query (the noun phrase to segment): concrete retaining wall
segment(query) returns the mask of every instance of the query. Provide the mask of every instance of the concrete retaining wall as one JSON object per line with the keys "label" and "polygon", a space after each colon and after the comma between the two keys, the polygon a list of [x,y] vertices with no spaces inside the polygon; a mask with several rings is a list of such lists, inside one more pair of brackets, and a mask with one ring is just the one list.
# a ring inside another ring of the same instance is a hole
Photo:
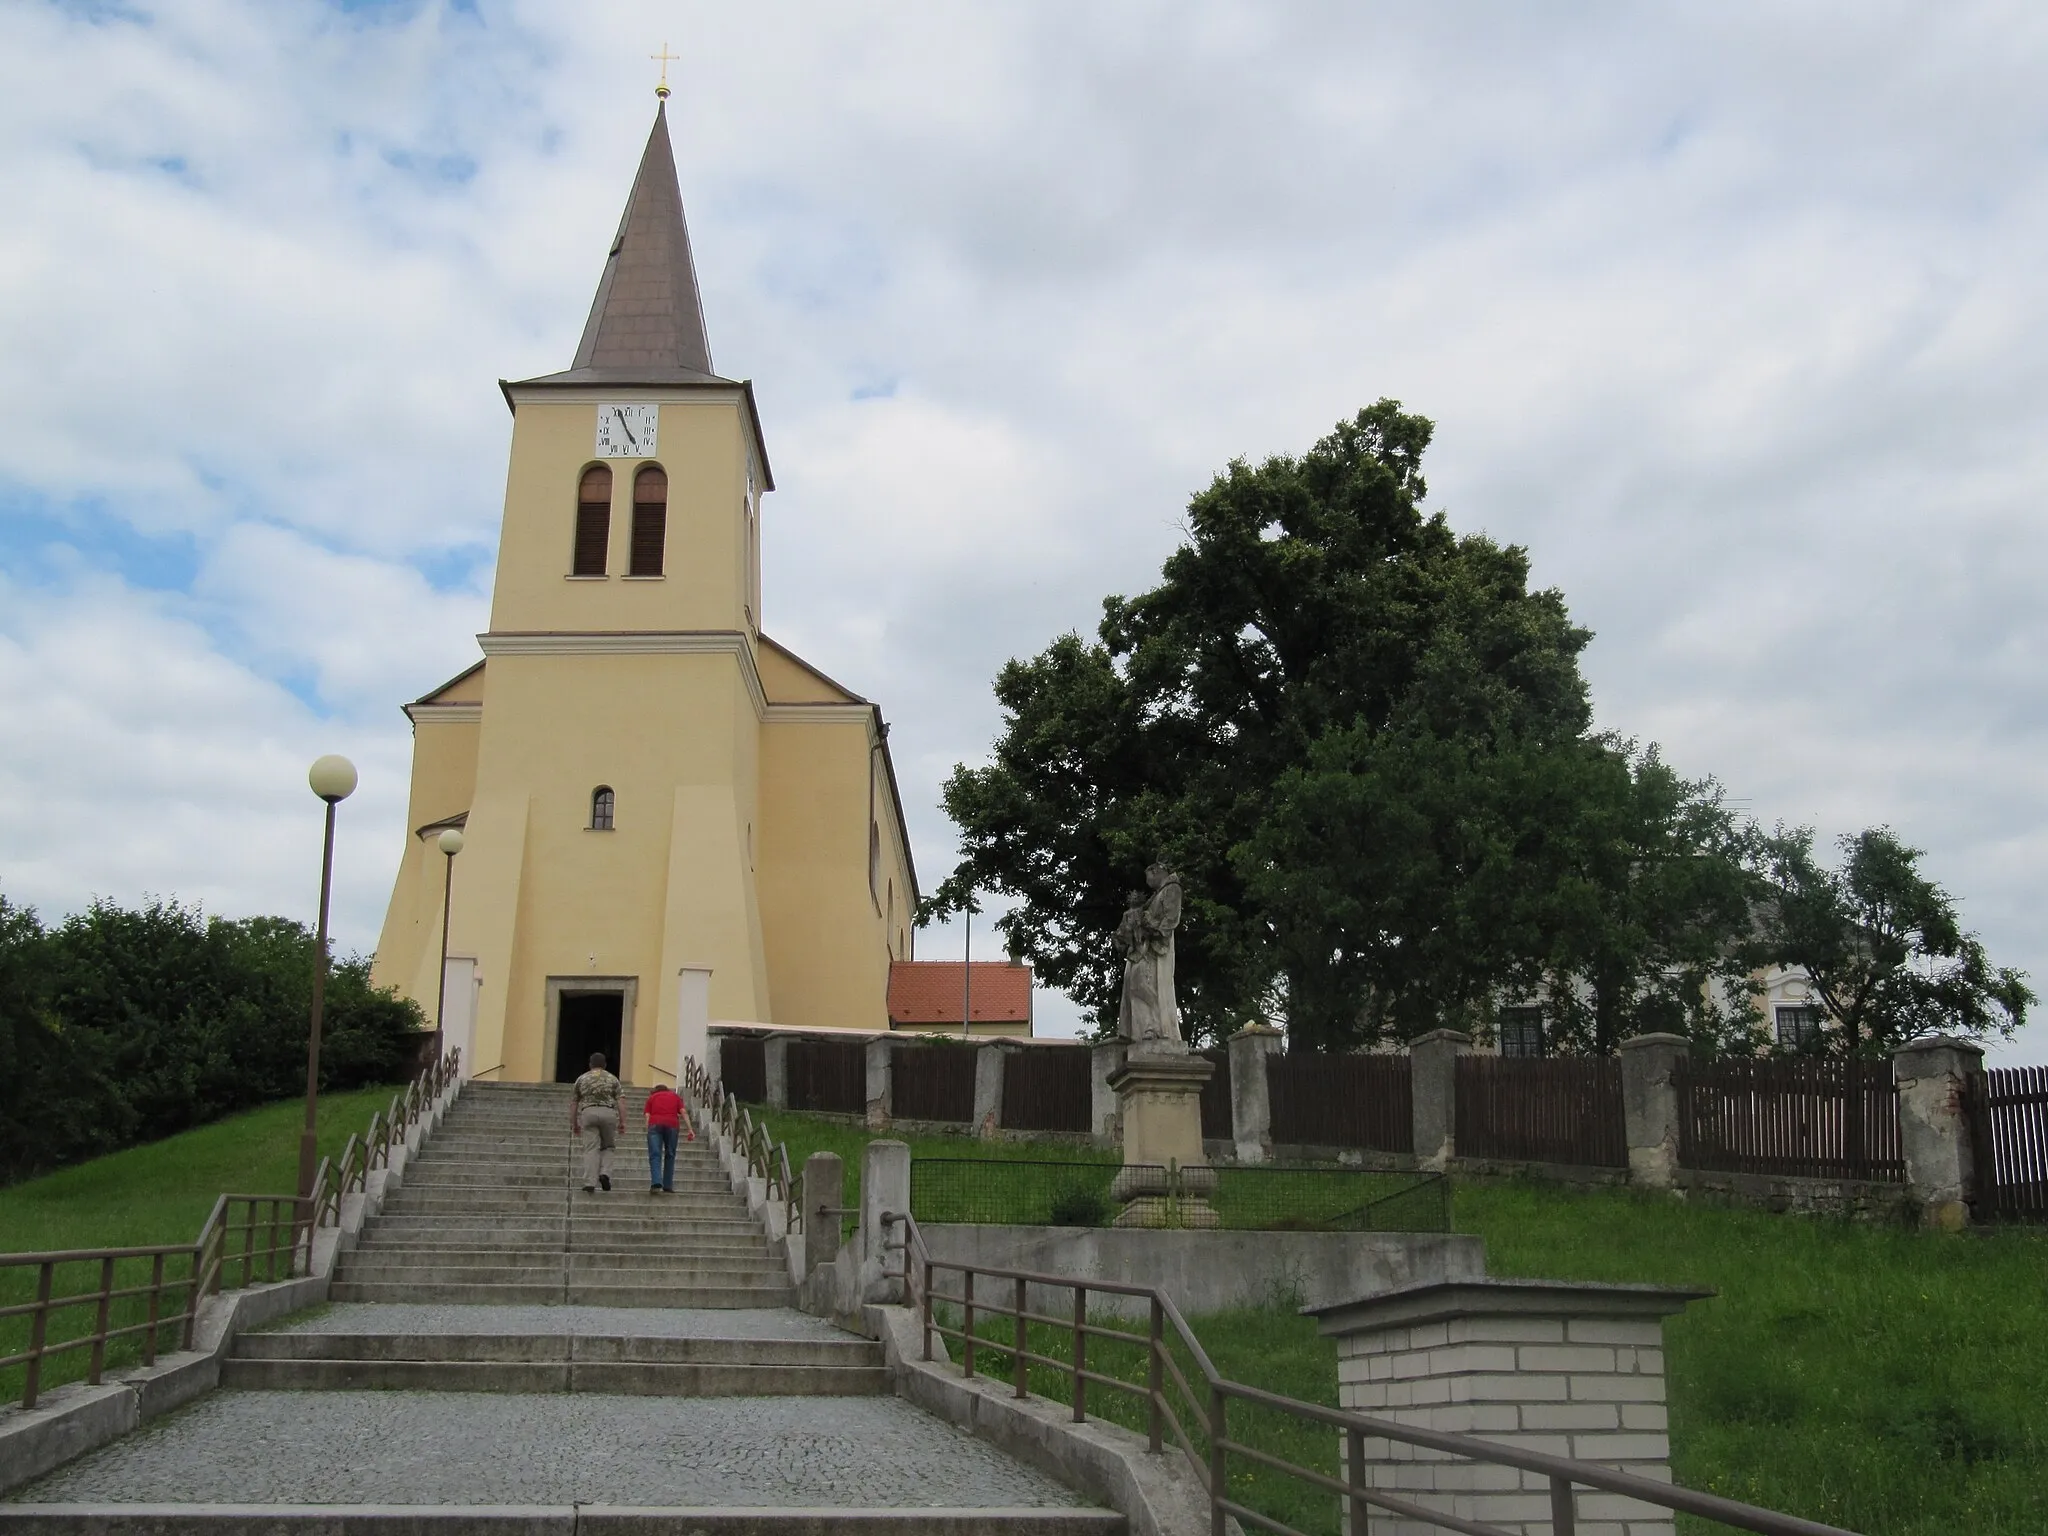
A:
{"label": "concrete retaining wall", "polygon": [[[1483,1242],[1476,1236],[1429,1234],[1153,1230],[1019,1226],[932,1225],[921,1229],[933,1259],[1138,1285],[1162,1290],[1188,1316],[1254,1306],[1320,1306],[1417,1283],[1484,1277]],[[1061,1316],[1072,1303],[1072,1292],[1046,1286],[1032,1289],[1032,1308]],[[1144,1308],[1137,1300],[1122,1306],[1105,1294],[1096,1310],[1131,1314]],[[1008,1296],[996,1296],[993,1305],[1008,1305]]]}

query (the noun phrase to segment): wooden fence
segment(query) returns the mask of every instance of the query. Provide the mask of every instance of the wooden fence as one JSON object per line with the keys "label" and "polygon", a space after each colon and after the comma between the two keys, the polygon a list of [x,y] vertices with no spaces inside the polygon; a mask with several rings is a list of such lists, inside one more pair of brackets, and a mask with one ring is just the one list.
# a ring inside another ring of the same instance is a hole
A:
{"label": "wooden fence", "polygon": [[787,1102],[791,1110],[862,1114],[866,1108],[866,1048],[864,1040],[791,1039],[786,1046]]}
{"label": "wooden fence", "polygon": [[1904,1174],[1895,1085],[1888,1064],[1832,1059],[1683,1062],[1674,1075],[1679,1117],[1679,1163],[1686,1168],[1762,1175],[1903,1182]]}
{"label": "wooden fence", "polygon": [[974,1115],[977,1047],[940,1044],[910,1046],[897,1042],[891,1050],[892,1116],[901,1119],[969,1123]]}
{"label": "wooden fence", "polygon": [[731,1096],[746,1102],[761,1103],[766,1101],[765,1041],[761,1038],[726,1035],[719,1041],[719,1078]]}
{"label": "wooden fence", "polygon": [[1413,1151],[1412,1100],[1410,1062],[1406,1055],[1332,1055],[1294,1053],[1269,1055],[1266,1060],[1271,1137],[1279,1145],[1351,1148],[1399,1153]]}
{"label": "wooden fence", "polygon": [[1213,1065],[1214,1071],[1202,1089],[1200,1101],[1201,1134],[1204,1140],[1233,1141],[1234,1127],[1229,1053],[1227,1048],[1213,1048],[1200,1054]]}
{"label": "wooden fence", "polygon": [[1092,1129],[1091,1050],[1085,1046],[1043,1046],[1015,1050],[1005,1053],[1001,1125],[1009,1129],[1085,1133]]}
{"label": "wooden fence", "polygon": [[1465,1056],[1457,1059],[1454,1091],[1456,1152],[1462,1157],[1526,1160],[1579,1166],[1626,1167],[1628,1162],[1619,1062],[1611,1058],[1538,1059]]}
{"label": "wooden fence", "polygon": [[1976,1214],[1979,1220],[2048,1222],[2048,1067],[1993,1068],[1970,1079],[1967,1102],[1973,1135],[1977,1177]]}

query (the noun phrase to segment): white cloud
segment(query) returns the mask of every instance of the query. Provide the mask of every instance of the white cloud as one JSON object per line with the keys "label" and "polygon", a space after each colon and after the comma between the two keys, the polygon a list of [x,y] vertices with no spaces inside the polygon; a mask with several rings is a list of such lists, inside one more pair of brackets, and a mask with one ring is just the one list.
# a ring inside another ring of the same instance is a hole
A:
{"label": "white cloud", "polygon": [[[0,558],[10,734],[0,750],[0,878],[54,906],[159,888],[292,911],[302,755],[357,740],[366,765],[350,932],[369,942],[402,831],[404,726],[393,708],[459,666],[481,601],[463,567],[495,536],[508,423],[492,382],[565,364],[650,115],[643,56],[665,35],[684,55],[670,107],[719,366],[757,380],[782,485],[765,524],[769,627],[887,707],[926,881],[950,863],[936,784],[995,732],[991,675],[1154,575],[1189,495],[1229,458],[1298,450],[1360,404],[1389,393],[1440,421],[1428,479],[1457,524],[1521,542],[1598,636],[1586,660],[1603,720],[1720,779],[1759,814],[1843,829],[1884,820],[1921,845],[2001,956],[2048,977],[2032,913],[2043,901],[2044,542],[2048,191],[2047,20],[2011,6],[1666,9],[1196,5],[485,5],[481,20],[429,4],[394,15],[192,0],[138,25],[49,6],[0,9]],[[9,497],[191,539],[191,590],[154,596],[88,573],[96,557],[8,560]],[[139,751],[215,767],[175,798],[106,777]],[[127,657],[143,698],[59,684]],[[274,806],[275,833],[247,838],[250,805]],[[86,835],[86,793],[121,838]]]}

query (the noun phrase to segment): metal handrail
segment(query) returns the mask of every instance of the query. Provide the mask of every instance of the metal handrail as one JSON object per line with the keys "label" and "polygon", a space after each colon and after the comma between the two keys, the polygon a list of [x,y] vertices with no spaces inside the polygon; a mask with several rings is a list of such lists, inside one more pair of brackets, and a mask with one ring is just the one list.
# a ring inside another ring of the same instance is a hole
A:
{"label": "metal handrail", "polygon": [[[0,1318],[29,1318],[28,1348],[0,1358],[0,1367],[25,1366],[21,1407],[34,1408],[41,1394],[44,1359],[83,1347],[91,1351],[87,1380],[95,1386],[103,1380],[108,1342],[140,1334],[144,1365],[155,1365],[163,1329],[181,1328],[181,1348],[193,1348],[201,1302],[224,1289],[240,1266],[239,1286],[310,1271],[312,1234],[321,1227],[339,1223],[343,1197],[366,1190],[369,1170],[389,1166],[389,1148],[403,1143],[406,1129],[428,1111],[459,1073],[459,1049],[427,1066],[392,1103],[391,1113],[374,1112],[363,1136],[351,1135],[338,1161],[324,1158],[317,1167],[311,1196],[220,1194],[196,1237],[189,1243],[0,1254],[0,1269],[35,1268],[38,1272],[34,1300],[0,1306]],[[77,1338],[49,1341],[50,1316],[84,1306],[93,1308],[93,1329]],[[60,1265],[98,1263],[98,1284],[63,1295],[55,1294]],[[116,1323],[114,1305],[146,1297],[145,1321]],[[150,1261],[148,1282],[116,1285],[119,1265]]]}
{"label": "metal handrail", "polygon": [[802,1169],[792,1170],[786,1143],[774,1141],[765,1125],[756,1124],[751,1113],[726,1091],[722,1082],[713,1081],[694,1056],[685,1060],[685,1096],[703,1105],[721,1135],[730,1142],[744,1161],[749,1177],[762,1179],[765,1196],[783,1205],[785,1232],[805,1231]]}
{"label": "metal handrail", "polygon": [[[934,1359],[933,1338],[961,1340],[963,1375],[974,1377],[977,1347],[1010,1359],[1014,1396],[1029,1395],[1029,1367],[1039,1365],[1059,1371],[1068,1380],[1073,1422],[1085,1422],[1088,1387],[1094,1385],[1139,1396],[1147,1402],[1149,1449],[1161,1452],[1169,1425],[1210,1505],[1212,1536],[1224,1536],[1230,1517],[1287,1536],[1305,1534],[1229,1497],[1229,1457],[1236,1455],[1335,1494],[1349,1502],[1352,1532],[1364,1531],[1369,1507],[1468,1536],[1511,1536],[1503,1528],[1418,1505],[1365,1484],[1364,1441],[1371,1437],[1536,1474],[1549,1479],[1553,1536],[1572,1536],[1576,1529],[1575,1488],[1589,1487],[1767,1536],[1856,1536],[1847,1530],[1590,1463],[1296,1400],[1223,1378],[1169,1296],[1153,1287],[934,1259],[912,1214],[883,1211],[882,1228],[903,1227],[904,1239],[884,1246],[903,1255],[904,1300],[919,1316],[924,1360]],[[1336,1428],[1345,1433],[1347,1476],[1342,1481],[1229,1437],[1228,1409],[1233,1400]],[[1115,1338],[1146,1349],[1148,1378],[1143,1385],[1086,1369],[1088,1338]],[[1087,1298],[1092,1292],[1149,1301],[1149,1329],[1144,1335],[1087,1321]],[[1027,1325],[1034,1323],[1068,1330],[1072,1346],[1069,1361],[1031,1351]],[[1026,1304],[1031,1285],[1070,1289],[1074,1297],[1071,1319],[1032,1311]],[[1009,1345],[976,1336],[976,1309],[1009,1317],[1013,1330]],[[1167,1390],[1169,1377],[1190,1417],[1203,1425],[1208,1455],[1199,1455]],[[1192,1358],[1208,1400],[1204,1403],[1174,1357],[1173,1341]],[[1007,1283],[1008,1307],[976,1295],[976,1278]],[[958,1329],[934,1317],[934,1302],[956,1304],[963,1312]],[[959,1295],[940,1294],[936,1281],[942,1272],[961,1276]]]}

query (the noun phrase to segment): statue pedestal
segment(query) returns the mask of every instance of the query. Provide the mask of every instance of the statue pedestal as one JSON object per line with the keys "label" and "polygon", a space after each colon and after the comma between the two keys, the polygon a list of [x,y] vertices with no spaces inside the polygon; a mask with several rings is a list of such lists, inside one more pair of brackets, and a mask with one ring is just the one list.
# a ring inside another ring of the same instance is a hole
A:
{"label": "statue pedestal", "polygon": [[1212,1063],[1185,1050],[1142,1050],[1134,1046],[1123,1066],[1110,1075],[1109,1084],[1117,1094],[1122,1127],[1123,1167],[1112,1186],[1112,1196],[1125,1204],[1114,1224],[1119,1227],[1214,1227],[1219,1223],[1208,1198],[1215,1190],[1216,1174],[1208,1165],[1202,1146],[1200,1094],[1214,1070]]}

